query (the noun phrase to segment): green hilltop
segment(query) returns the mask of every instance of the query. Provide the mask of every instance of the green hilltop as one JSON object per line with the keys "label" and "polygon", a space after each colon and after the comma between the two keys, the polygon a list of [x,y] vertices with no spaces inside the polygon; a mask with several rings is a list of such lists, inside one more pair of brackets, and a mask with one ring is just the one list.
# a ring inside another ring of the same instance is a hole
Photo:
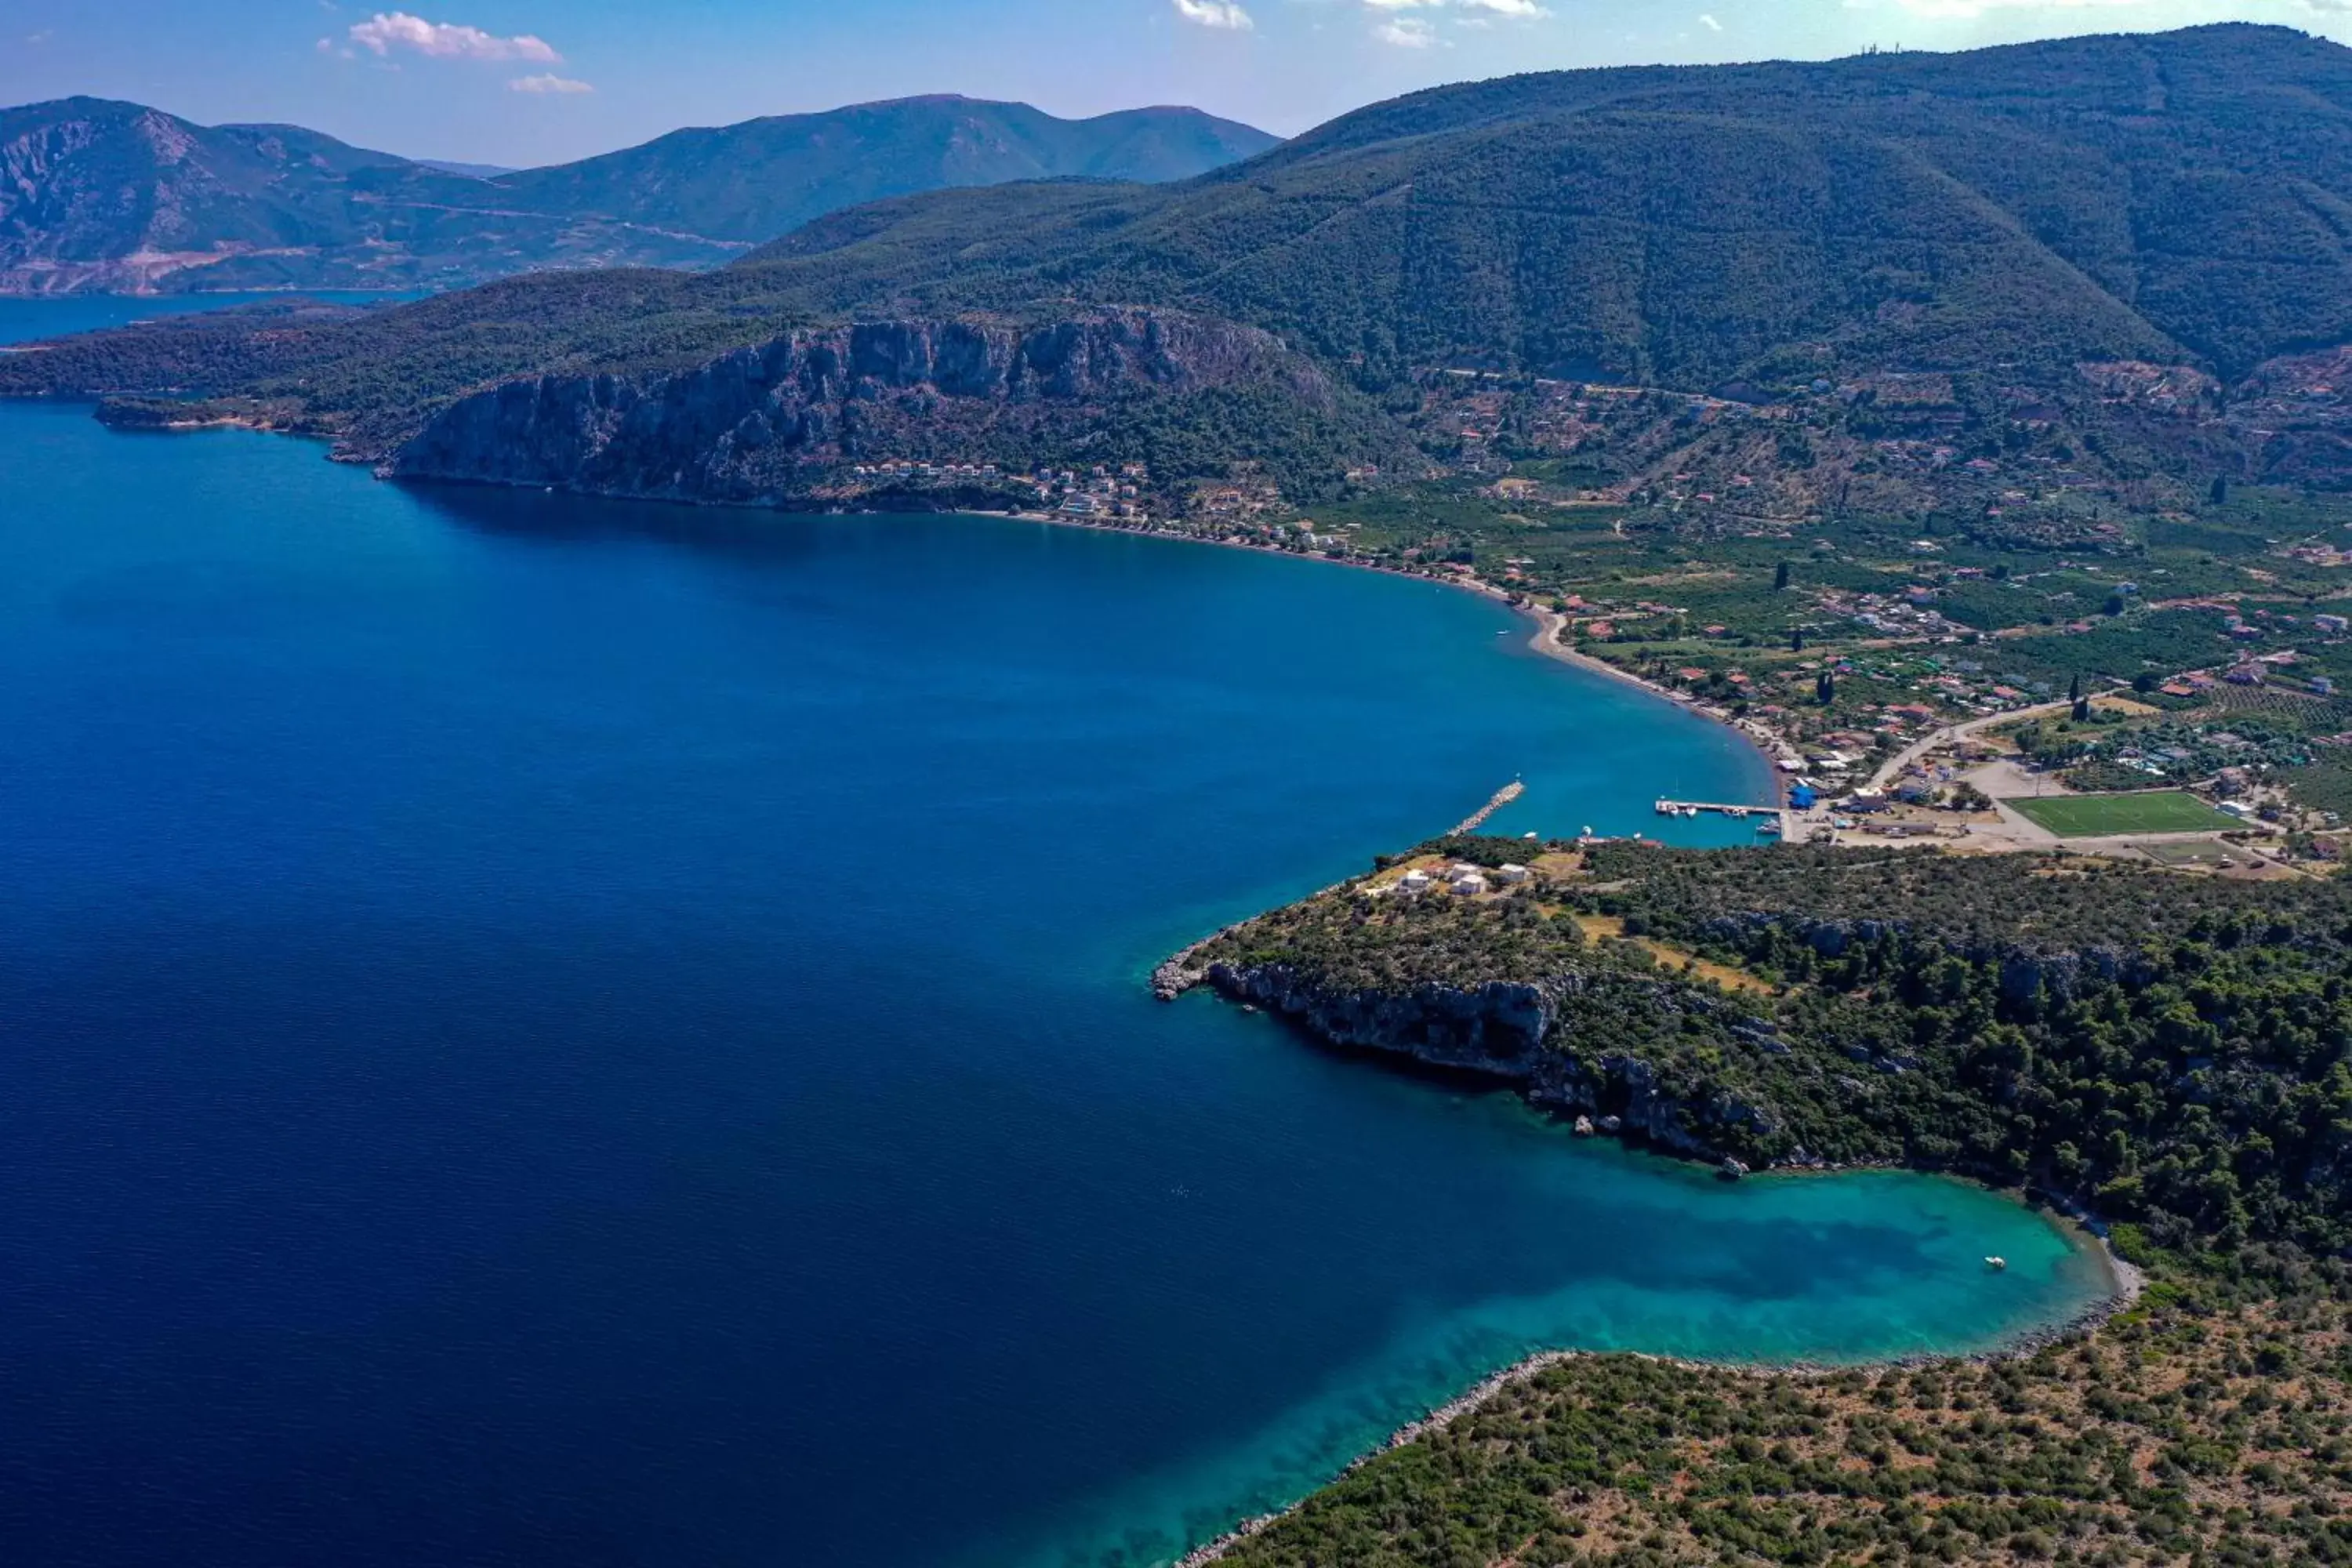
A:
{"label": "green hilltop", "polygon": [[2352,321],[2346,237],[2352,186],[2352,51],[2284,29],[2229,25],[2158,36],[2088,38],[1946,56],[1873,55],[1825,63],[1556,72],[1435,89],[1352,114],[1253,161],[1168,190],[958,193],[845,214],[752,253],[741,269],[776,268],[770,288],[808,304],[875,305],[903,295],[932,304],[1058,295],[1179,304],[1297,335],[1313,352],[1376,367],[1441,363],[1695,386],[1822,366],[2067,362],[2086,358],[2194,359],[2232,376],[2290,349],[2344,339]]}

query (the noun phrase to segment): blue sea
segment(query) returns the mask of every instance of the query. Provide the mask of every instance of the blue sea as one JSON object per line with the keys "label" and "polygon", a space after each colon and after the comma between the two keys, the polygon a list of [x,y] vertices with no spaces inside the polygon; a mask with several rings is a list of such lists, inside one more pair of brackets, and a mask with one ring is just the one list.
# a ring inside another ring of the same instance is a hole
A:
{"label": "blue sea", "polygon": [[[834,1564],[988,1568],[1152,1563],[1313,1487],[1391,1427],[1531,1349],[1569,1344],[1769,1360],[1979,1347],[2075,1310],[2102,1286],[2097,1264],[2024,1208],[1960,1184],[1893,1173],[1739,1183],[1570,1136],[1511,1099],[1343,1058],[1206,997],[1157,1005],[1143,980],[1171,947],[1453,824],[1514,776],[1529,784],[1497,831],[1657,831],[1654,795],[1742,799],[1769,786],[1754,754],[1691,715],[1535,655],[1509,614],[1466,594],[1295,560],[984,518],[797,519],[382,484],[303,442],[243,433],[115,435],[71,406],[0,405],[0,1537],[10,1561],[47,1565]],[[1744,832],[1705,818],[1664,830],[1729,842]],[[58,319],[12,305],[0,331]]]}

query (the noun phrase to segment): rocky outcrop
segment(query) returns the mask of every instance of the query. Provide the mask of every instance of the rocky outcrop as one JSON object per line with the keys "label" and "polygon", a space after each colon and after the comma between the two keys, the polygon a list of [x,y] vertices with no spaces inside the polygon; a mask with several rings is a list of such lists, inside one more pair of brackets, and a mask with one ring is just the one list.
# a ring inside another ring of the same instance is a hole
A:
{"label": "rocky outcrop", "polygon": [[1224,995],[1263,1005],[1297,1020],[1327,1041],[1343,1046],[1398,1051],[1435,1066],[1496,1072],[1517,1078],[1529,1076],[1556,1015],[1557,994],[1536,985],[1495,981],[1469,989],[1426,983],[1402,992],[1335,992],[1284,963],[1242,969],[1221,962],[1209,967],[1208,982]]}
{"label": "rocky outcrop", "polygon": [[[513,380],[458,401],[392,454],[384,468],[394,476],[565,488],[591,493],[709,502],[780,504],[853,487],[856,463],[901,460],[1017,468],[1091,447],[1097,460],[1134,458],[1148,442],[1144,426],[1182,420],[1184,401],[1225,394],[1276,399],[1294,409],[1329,411],[1335,395],[1322,375],[1268,334],[1218,321],[1153,310],[1107,310],[1027,328],[985,318],[884,321],[798,331],[662,376],[546,375]],[[1246,430],[1230,458],[1252,458]]]}
{"label": "rocky outcrop", "polygon": [[[1467,988],[1425,983],[1400,991],[1336,991],[1286,963],[1243,967],[1221,961],[1206,968],[1204,980],[1223,996],[1279,1013],[1329,1044],[1400,1055],[1428,1066],[1487,1074],[1516,1084],[1532,1103],[1561,1114],[1593,1119],[1596,1129],[1716,1164],[1727,1175],[1748,1169],[1734,1154],[1768,1147],[1779,1131],[1769,1112],[1726,1094],[1697,1100],[1669,1090],[1650,1061],[1625,1052],[1580,1052],[1561,1036],[1562,1005],[1587,984],[1583,977],[1567,973],[1540,984],[1494,981]],[[1638,983],[1652,1008],[1668,1010],[1690,1005],[1664,984]]]}

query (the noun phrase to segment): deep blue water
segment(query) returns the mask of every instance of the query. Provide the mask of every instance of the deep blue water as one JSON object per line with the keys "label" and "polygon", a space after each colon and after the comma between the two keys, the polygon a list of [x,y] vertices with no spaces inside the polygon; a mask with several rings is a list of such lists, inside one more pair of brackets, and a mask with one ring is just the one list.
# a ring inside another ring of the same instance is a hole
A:
{"label": "deep blue water", "polygon": [[0,1535],[10,1560],[47,1564],[992,1564],[1154,1559],[1312,1485],[1391,1426],[1532,1347],[1567,1343],[1738,1356],[1851,1356],[1987,1343],[2084,1300],[2098,1271],[2035,1216],[1961,1185],[1899,1175],[1740,1184],[1570,1139],[1515,1105],[1330,1056],[1207,998],[1155,1005],[1141,978],[1171,946],[1451,823],[1521,773],[1531,794],[1499,826],[1649,830],[1660,789],[1720,796],[1759,785],[1756,759],[1693,717],[1532,655],[1507,615],[1466,595],[1290,560],[977,518],[796,520],[381,485],[299,442],[238,433],[114,436],[73,408],[0,406]]}

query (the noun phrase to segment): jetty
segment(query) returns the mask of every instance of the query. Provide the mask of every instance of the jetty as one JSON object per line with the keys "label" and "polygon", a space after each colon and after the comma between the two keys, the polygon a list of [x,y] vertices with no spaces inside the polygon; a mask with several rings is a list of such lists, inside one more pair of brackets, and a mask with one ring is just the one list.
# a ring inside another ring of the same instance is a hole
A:
{"label": "jetty", "polygon": [[1788,842],[1796,842],[1799,825],[1795,814],[1777,805],[1706,802],[1688,802],[1661,797],[1655,801],[1654,810],[1660,816],[1685,818],[1696,817],[1703,813],[1717,813],[1737,820],[1759,819],[1758,832]]}
{"label": "jetty", "polygon": [[1660,797],[1653,807],[1658,815],[1693,816],[1704,813],[1717,813],[1736,818],[1743,818],[1752,816],[1778,816],[1780,808],[1774,805],[1680,801]]}
{"label": "jetty", "polygon": [[1526,792],[1523,782],[1515,780],[1496,793],[1484,805],[1452,830],[1454,837],[1473,834],[1486,823],[1494,813],[1520,797]]}

